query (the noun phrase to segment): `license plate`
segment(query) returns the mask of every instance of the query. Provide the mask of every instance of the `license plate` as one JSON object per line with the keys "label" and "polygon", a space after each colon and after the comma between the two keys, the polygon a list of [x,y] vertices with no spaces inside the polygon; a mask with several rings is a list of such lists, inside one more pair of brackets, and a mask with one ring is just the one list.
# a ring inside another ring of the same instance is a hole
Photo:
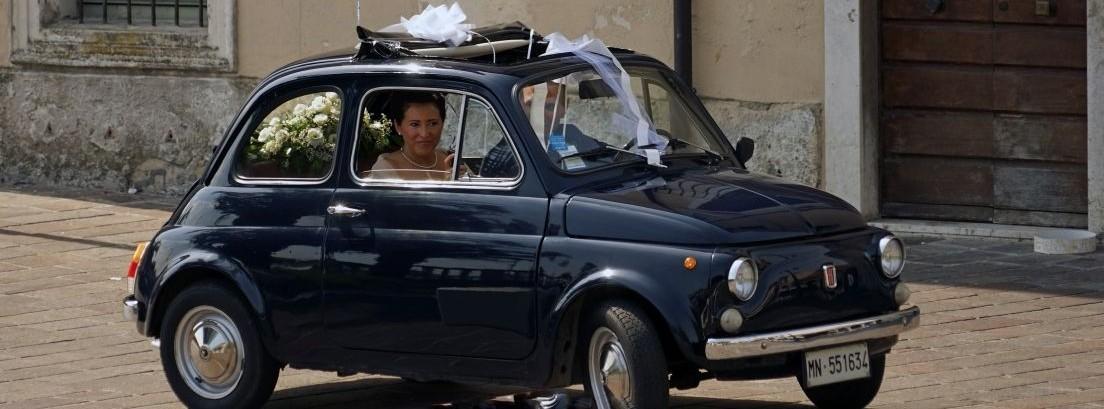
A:
{"label": "license plate", "polygon": [[811,387],[870,377],[870,367],[867,347],[865,343],[860,343],[807,352],[805,353],[804,366],[807,387]]}

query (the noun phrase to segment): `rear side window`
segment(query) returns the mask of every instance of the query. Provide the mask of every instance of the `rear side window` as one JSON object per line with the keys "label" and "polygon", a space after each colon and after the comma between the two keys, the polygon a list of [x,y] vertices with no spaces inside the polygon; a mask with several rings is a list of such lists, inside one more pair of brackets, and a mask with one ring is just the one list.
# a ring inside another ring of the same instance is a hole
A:
{"label": "rear side window", "polygon": [[342,100],[338,93],[330,91],[320,91],[300,95],[287,99],[271,110],[250,134],[247,146],[241,151],[235,173],[244,179],[281,179],[318,180],[326,178],[333,166],[337,137],[340,127]]}

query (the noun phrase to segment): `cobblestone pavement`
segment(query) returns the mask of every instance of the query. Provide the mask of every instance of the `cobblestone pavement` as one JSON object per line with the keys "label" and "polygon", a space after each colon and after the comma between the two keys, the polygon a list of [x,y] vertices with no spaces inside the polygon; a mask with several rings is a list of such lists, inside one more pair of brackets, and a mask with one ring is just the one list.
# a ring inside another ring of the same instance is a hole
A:
{"label": "cobblestone pavement", "polygon": [[[914,292],[913,301],[923,309],[922,328],[906,334],[888,359],[887,378],[872,408],[1104,408],[1104,252],[1083,256],[1046,256],[1031,253],[1031,243],[910,237],[909,263],[904,274]],[[72,408],[180,407],[165,382],[157,354],[120,315],[120,301],[125,291],[125,280],[121,280],[136,241],[148,240],[165,218],[175,199],[65,192],[34,192],[0,188],[0,408]],[[284,370],[269,408],[423,408],[436,404],[454,407],[490,406],[505,407],[515,389],[410,383],[381,375],[341,378],[321,372]],[[704,381],[698,389],[673,392],[672,406],[683,408],[811,408],[793,379],[743,382]]]}

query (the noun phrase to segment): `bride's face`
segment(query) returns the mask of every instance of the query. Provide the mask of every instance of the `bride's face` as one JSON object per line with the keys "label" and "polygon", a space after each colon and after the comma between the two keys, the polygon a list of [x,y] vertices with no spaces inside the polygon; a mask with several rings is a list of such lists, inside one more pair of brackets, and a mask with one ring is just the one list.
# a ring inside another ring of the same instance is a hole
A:
{"label": "bride's face", "polygon": [[409,155],[426,158],[434,155],[434,151],[439,143],[443,127],[443,122],[441,114],[434,103],[413,103],[408,105],[401,120],[396,126],[396,130],[402,137],[404,144],[404,151]]}

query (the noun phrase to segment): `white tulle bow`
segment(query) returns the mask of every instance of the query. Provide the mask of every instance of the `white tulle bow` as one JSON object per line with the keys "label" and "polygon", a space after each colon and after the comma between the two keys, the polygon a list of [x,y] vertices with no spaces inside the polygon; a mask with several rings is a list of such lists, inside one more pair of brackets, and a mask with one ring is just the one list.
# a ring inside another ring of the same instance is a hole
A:
{"label": "white tulle bow", "polygon": [[[549,42],[546,52],[541,56],[569,53],[583,59],[598,73],[602,80],[614,91],[624,110],[609,120],[636,135],[636,146],[638,152],[646,158],[649,164],[662,167],[661,156],[667,147],[668,141],[656,132],[653,125],[641,107],[632,90],[630,77],[613,54],[601,40],[584,35],[574,40],[569,39],[561,33],[556,32],[544,37]],[[612,66],[606,62],[612,62]]]}
{"label": "white tulle bow", "polygon": [[409,18],[402,17],[399,23],[378,31],[385,32],[406,32],[415,37],[445,43],[452,47],[456,47],[470,39],[473,25],[462,23],[467,19],[466,15],[458,4],[454,2],[450,7],[442,5],[436,7],[427,5],[422,12]]}

